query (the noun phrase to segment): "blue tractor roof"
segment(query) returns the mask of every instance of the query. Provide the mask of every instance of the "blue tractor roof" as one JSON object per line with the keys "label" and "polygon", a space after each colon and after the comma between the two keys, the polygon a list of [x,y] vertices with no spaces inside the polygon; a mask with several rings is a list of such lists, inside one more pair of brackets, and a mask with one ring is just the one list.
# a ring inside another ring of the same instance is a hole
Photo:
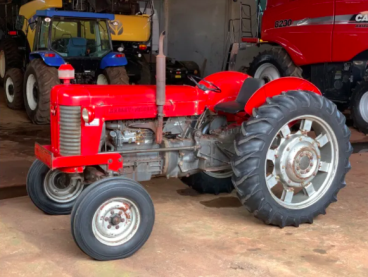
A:
{"label": "blue tractor roof", "polygon": [[85,18],[104,19],[110,20],[114,20],[115,16],[112,14],[99,13],[87,12],[64,11],[54,10],[37,10],[35,16],[35,17],[39,16],[52,17],[56,16],[61,17]]}

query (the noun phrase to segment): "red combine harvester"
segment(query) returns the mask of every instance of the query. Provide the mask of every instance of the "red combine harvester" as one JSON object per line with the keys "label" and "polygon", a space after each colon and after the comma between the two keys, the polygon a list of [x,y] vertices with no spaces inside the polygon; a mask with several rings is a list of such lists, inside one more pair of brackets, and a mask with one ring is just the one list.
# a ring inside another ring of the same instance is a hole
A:
{"label": "red combine harvester", "polygon": [[[312,0],[300,0],[296,1],[284,0],[258,0],[257,18],[258,22],[258,34],[243,33],[242,43],[236,43],[232,48],[232,68],[238,49],[244,49],[252,45],[268,44],[273,47],[255,57],[247,72],[255,78],[261,78],[265,83],[284,76],[295,76],[307,79],[317,86],[324,96],[331,100],[342,110],[350,107],[355,126],[364,133],[368,135],[368,75],[367,71],[368,53],[368,1]],[[241,25],[244,29],[250,18],[244,18]],[[242,7],[249,8],[249,5],[242,4]],[[244,13],[249,11],[244,8]]]}
{"label": "red combine harvester", "polygon": [[[160,53],[157,57],[157,86],[143,85],[128,86],[120,85],[101,86],[93,85],[59,85],[54,87],[51,94],[51,145],[43,146],[36,144],[35,151],[37,159],[30,169],[27,179],[28,194],[36,206],[47,214],[71,214],[72,233],[77,244],[85,253],[98,260],[108,260],[128,257],[137,251],[150,236],[155,216],[153,203],[148,193],[137,181],[147,181],[156,176],[182,178],[198,191],[215,193],[232,190],[231,180],[234,185],[240,200],[250,212],[267,224],[281,226],[298,226],[302,223],[312,223],[315,216],[323,214],[330,203],[336,201],[337,192],[345,186],[344,176],[350,168],[349,157],[352,151],[349,141],[350,133],[345,124],[345,118],[333,103],[322,96],[317,87],[303,79],[292,77],[282,78],[263,85],[261,81],[239,72],[219,72],[201,80],[193,79],[198,86],[165,86],[165,57],[162,52],[164,35],[160,36]],[[73,69],[65,65],[59,69],[60,77],[65,80],[73,78]]]}

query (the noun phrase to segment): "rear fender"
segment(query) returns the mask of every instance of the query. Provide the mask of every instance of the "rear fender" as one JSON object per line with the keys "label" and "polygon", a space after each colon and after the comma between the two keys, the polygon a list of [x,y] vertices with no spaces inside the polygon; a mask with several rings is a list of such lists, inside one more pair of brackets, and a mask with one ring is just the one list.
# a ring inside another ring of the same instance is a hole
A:
{"label": "rear fender", "polygon": [[313,92],[317,94],[322,95],[319,89],[315,85],[308,81],[300,78],[292,77],[286,77],[277,79],[264,85],[253,94],[248,101],[245,106],[245,112],[251,116],[253,109],[259,107],[265,103],[267,98],[275,96],[281,94],[282,92],[286,92],[296,90],[300,90]]}
{"label": "rear fender", "polygon": [[[102,69],[104,69],[107,67],[113,67],[124,66],[128,63],[126,58],[124,54],[116,52],[110,52],[102,58],[100,65],[101,70]],[[116,55],[123,55],[120,57],[116,57]]]}
{"label": "rear fender", "polygon": [[[54,52],[50,51],[36,51],[30,53],[29,58],[30,61],[37,58],[41,58],[47,66],[58,67],[63,64],[65,64],[65,62],[63,58],[59,55]],[[45,54],[54,54],[54,57],[46,57],[47,55]]]}

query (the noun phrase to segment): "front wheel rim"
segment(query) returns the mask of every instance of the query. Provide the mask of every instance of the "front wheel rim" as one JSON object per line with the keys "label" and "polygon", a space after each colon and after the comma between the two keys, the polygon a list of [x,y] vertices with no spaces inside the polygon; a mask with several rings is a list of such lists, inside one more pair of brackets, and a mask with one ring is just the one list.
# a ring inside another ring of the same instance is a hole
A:
{"label": "front wheel rim", "polygon": [[6,79],[5,86],[5,90],[7,99],[9,103],[12,103],[14,100],[14,84],[11,78],[10,77]]}
{"label": "front wheel rim", "polygon": [[279,71],[276,66],[270,63],[262,63],[257,69],[254,75],[254,78],[260,79],[262,82],[262,84],[268,83],[281,77],[281,75]]}
{"label": "front wheel rim", "polygon": [[26,95],[28,106],[32,111],[36,110],[38,103],[38,88],[35,76],[32,74],[30,74],[27,79],[26,86]]}
{"label": "front wheel rim", "polygon": [[83,185],[80,179],[63,172],[56,170],[50,171],[46,174],[44,181],[44,190],[47,196],[53,201],[59,203],[66,203],[74,201],[80,194],[83,189]]}
{"label": "front wheel rim", "polygon": [[[303,209],[311,206],[321,199],[326,193],[332,185],[338,165],[338,148],[337,139],[331,127],[323,119],[310,115],[293,118],[279,130],[268,149],[267,156],[265,163],[265,174],[266,184],[269,191],[274,200],[281,205],[289,209]],[[294,133],[291,132],[290,126],[296,122],[300,123],[299,130]]]}
{"label": "front wheel rim", "polygon": [[0,52],[0,77],[3,78],[4,78],[6,69],[6,65],[5,54],[3,50],[1,51]]}
{"label": "front wheel rim", "polygon": [[103,244],[110,246],[116,246],[124,244],[130,240],[136,233],[140,225],[141,219],[140,211],[134,202],[124,197],[114,197],[102,203],[95,212],[92,221],[92,230],[95,238]]}
{"label": "front wheel rim", "polygon": [[368,123],[368,91],[362,95],[359,105],[359,111],[364,121]]}

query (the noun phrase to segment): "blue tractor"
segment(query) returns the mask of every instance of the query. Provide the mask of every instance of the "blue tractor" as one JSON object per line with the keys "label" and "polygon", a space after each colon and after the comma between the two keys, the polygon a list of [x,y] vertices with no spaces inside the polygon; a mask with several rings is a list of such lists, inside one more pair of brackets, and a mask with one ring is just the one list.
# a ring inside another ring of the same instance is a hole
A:
{"label": "blue tractor", "polygon": [[[71,64],[75,70],[75,79],[71,82],[79,84],[129,84],[129,78],[125,69],[127,60],[123,52],[113,52],[110,32],[108,27],[109,21],[114,20],[114,15],[110,14],[54,10],[56,9],[36,10],[30,17],[31,2],[21,6],[17,22],[17,31],[13,32],[13,36],[3,41],[0,46],[0,51],[3,58],[2,62],[6,71],[3,81],[8,108],[17,109],[25,107],[28,116],[34,124],[45,124],[49,122],[50,104],[50,92],[52,87],[60,83],[57,70],[60,65],[67,63]],[[14,51],[21,55],[22,62],[18,63],[13,62],[11,66],[7,66],[13,57]]]}

